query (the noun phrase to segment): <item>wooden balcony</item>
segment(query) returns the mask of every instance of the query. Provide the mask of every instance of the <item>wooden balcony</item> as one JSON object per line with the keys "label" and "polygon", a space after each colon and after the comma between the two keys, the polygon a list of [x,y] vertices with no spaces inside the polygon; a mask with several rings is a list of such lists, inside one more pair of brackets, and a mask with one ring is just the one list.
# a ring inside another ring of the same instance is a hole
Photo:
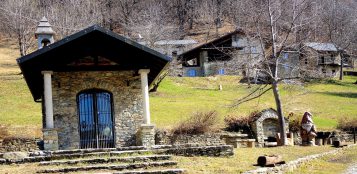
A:
{"label": "wooden balcony", "polygon": [[318,65],[340,65],[340,60],[336,58],[332,57],[327,57],[329,58],[319,58],[318,63]]}

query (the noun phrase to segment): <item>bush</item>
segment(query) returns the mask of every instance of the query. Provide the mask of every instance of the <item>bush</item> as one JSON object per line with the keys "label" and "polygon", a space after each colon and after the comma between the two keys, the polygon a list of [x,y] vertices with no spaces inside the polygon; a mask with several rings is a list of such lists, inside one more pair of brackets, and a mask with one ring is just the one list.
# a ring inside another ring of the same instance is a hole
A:
{"label": "bush", "polygon": [[205,113],[201,112],[196,113],[186,120],[178,124],[178,126],[173,129],[172,132],[174,135],[185,134],[201,134],[209,132],[212,132],[213,128],[217,121],[217,116],[218,116],[216,111],[210,111]]}
{"label": "bush", "polygon": [[242,117],[236,116],[228,116],[224,118],[224,121],[226,125],[226,130],[229,131],[233,132],[237,132],[241,131],[246,132],[250,130],[250,124],[254,119],[257,113],[259,113],[258,111],[254,111],[248,116],[240,116]]}
{"label": "bush", "polygon": [[357,118],[349,118],[343,117],[345,118],[341,118],[338,122],[337,128],[344,131],[349,131],[353,130],[353,128],[357,129]]}
{"label": "bush", "polygon": [[295,117],[293,112],[290,112],[288,117],[289,123],[289,131],[292,132],[299,132],[300,130],[300,122],[301,118],[299,117]]}
{"label": "bush", "polygon": [[0,125],[0,139],[3,139],[9,136],[8,127],[4,125]]}

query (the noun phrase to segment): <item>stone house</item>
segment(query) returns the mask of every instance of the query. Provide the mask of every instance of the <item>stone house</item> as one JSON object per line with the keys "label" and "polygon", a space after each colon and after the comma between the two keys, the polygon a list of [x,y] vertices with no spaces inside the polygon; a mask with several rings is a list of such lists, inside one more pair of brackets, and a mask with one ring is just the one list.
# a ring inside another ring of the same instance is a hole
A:
{"label": "stone house", "polygon": [[338,76],[340,72],[341,60],[341,51],[334,44],[330,43],[326,43],[308,42],[309,43],[304,43],[301,49],[301,54],[300,61],[301,69],[306,72],[300,72],[303,73],[308,73],[315,76],[320,77],[336,77]]}
{"label": "stone house", "polygon": [[99,148],[111,148],[125,146],[139,145],[150,146],[154,144],[154,127],[150,121],[149,96],[149,88],[164,69],[170,63],[170,58],[160,53],[127,38],[95,25],[85,29],[56,42],[53,37],[54,33],[46,18],[43,18],[40,23],[36,32],[39,47],[37,51],[17,59],[18,64],[21,70],[35,102],[42,102],[43,118],[43,137],[45,150]]}
{"label": "stone house", "polygon": [[190,39],[186,39],[188,40],[162,40],[155,42],[153,48],[161,53],[166,55],[179,54],[183,53],[185,50],[192,49],[194,45],[198,44],[198,42],[194,40]]}
{"label": "stone house", "polygon": [[[200,76],[223,75],[239,75],[247,73],[243,65],[242,64],[242,60],[248,56],[252,59],[255,59],[262,56],[263,49],[258,39],[251,38],[246,35],[242,30],[236,30],[232,32],[211,41],[198,46],[179,55],[178,55],[176,59],[174,55],[173,65],[176,70],[174,76],[187,76],[191,77]],[[248,74],[255,74],[252,72]]]}

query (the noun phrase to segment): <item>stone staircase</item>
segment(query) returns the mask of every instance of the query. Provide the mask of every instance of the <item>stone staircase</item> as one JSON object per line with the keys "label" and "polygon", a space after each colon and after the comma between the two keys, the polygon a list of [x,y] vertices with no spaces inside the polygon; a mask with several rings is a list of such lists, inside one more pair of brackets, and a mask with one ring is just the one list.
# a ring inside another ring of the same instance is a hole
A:
{"label": "stone staircase", "polygon": [[184,173],[184,169],[177,169],[177,162],[172,160],[172,155],[159,154],[160,150],[156,149],[147,150],[143,147],[137,146],[135,147],[104,149],[87,149],[69,150],[35,153],[30,154],[30,156],[18,161],[15,160],[6,162],[7,164],[16,163],[16,164],[31,163],[37,165],[36,172],[39,173],[83,173],[128,174],[173,174]]}
{"label": "stone staircase", "polygon": [[[233,146],[228,145],[206,146],[180,145],[157,145],[148,149],[141,146],[137,146],[102,149],[87,149],[65,150],[52,151],[22,152],[9,152],[2,154],[0,152],[0,165],[7,165],[11,164],[26,165],[30,166],[28,173],[85,173],[120,174],[172,174],[185,173],[185,170],[177,168],[177,162],[172,160],[172,155],[185,156],[209,156],[213,157],[226,156],[233,156]],[[10,153],[11,154],[19,158],[9,158]],[[17,153],[22,153],[20,154],[14,155]],[[24,153],[28,155],[23,155]]]}

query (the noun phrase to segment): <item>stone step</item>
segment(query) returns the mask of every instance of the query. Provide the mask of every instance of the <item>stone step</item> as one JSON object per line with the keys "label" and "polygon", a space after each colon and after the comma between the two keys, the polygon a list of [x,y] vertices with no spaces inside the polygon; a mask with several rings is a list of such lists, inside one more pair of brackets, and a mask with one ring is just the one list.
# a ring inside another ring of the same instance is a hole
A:
{"label": "stone step", "polygon": [[154,161],[169,160],[173,157],[170,155],[151,155],[147,156],[143,156],[123,157],[115,157],[103,158],[83,159],[68,160],[60,161],[43,161],[38,164],[42,166],[49,165],[75,165],[81,163],[93,164],[106,163],[112,163],[116,162],[129,163],[141,162]]}
{"label": "stone step", "polygon": [[130,164],[126,164],[108,165],[94,165],[90,166],[72,167],[68,167],[56,169],[50,169],[40,170],[36,172],[38,173],[63,173],[74,172],[85,171],[104,170],[115,170],[119,171],[128,170],[139,169],[151,167],[164,167],[173,166],[177,165],[177,162],[173,161],[165,161],[161,162],[147,162]]}
{"label": "stone step", "polygon": [[151,150],[129,150],[125,151],[119,151],[99,152],[83,153],[63,154],[56,154],[49,156],[39,156],[27,157],[22,160],[12,161],[7,161],[7,164],[15,163],[19,164],[20,163],[25,163],[38,162],[55,160],[70,159],[81,158],[92,157],[111,156],[121,156],[137,154],[146,154],[152,152]]}
{"label": "stone step", "polygon": [[185,170],[181,169],[163,169],[161,170],[141,170],[129,171],[115,172],[112,174],[180,174],[185,172]]}
{"label": "stone step", "polygon": [[103,152],[120,151],[140,150],[144,150],[146,148],[143,146],[128,146],[130,147],[126,147],[110,148],[102,148],[82,149],[66,150],[48,151],[47,153],[51,154],[51,155],[68,154],[76,154],[81,153],[83,154],[88,153]]}

